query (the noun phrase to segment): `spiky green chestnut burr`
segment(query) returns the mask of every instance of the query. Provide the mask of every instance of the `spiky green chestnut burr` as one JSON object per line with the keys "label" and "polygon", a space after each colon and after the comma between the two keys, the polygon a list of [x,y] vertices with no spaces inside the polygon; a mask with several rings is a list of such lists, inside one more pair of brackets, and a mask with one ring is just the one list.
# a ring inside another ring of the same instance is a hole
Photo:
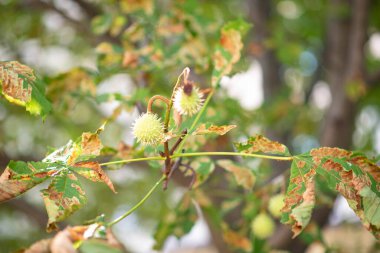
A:
{"label": "spiky green chestnut burr", "polygon": [[195,87],[190,83],[186,84],[182,87],[178,88],[175,92],[173,102],[174,108],[182,115],[186,115],[191,116],[195,114],[199,111],[202,106],[203,102],[202,94],[197,87]]}
{"label": "spiky green chestnut burr", "polygon": [[161,143],[164,137],[163,130],[164,132],[164,127],[162,122],[160,118],[154,113],[149,112],[144,114],[137,118],[133,125],[132,130],[133,128],[133,134],[137,141],[144,145],[148,145],[155,146]]}

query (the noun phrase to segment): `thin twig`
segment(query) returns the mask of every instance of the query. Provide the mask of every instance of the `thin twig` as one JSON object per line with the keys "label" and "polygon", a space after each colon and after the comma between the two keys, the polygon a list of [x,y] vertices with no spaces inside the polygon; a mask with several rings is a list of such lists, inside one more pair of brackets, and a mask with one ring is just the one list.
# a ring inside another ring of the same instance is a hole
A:
{"label": "thin twig", "polygon": [[116,224],[122,220],[127,217],[142,205],[152,194],[159,185],[165,180],[165,176],[162,176],[149,191],[139,202],[125,213],[114,220],[108,223],[107,226],[108,227],[112,226]]}

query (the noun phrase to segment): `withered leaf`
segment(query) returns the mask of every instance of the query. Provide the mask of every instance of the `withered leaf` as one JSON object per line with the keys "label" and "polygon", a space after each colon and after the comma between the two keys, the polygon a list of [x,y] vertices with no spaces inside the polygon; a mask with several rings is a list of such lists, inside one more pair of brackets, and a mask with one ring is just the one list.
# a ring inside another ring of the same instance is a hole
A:
{"label": "withered leaf", "polygon": [[235,144],[235,145],[239,152],[250,153],[258,153],[258,152],[262,153],[273,154],[277,155],[290,156],[290,152],[286,146],[278,142],[270,140],[267,138],[261,135],[255,135],[257,136],[250,137],[246,142],[240,143]]}
{"label": "withered leaf", "polygon": [[104,182],[115,194],[116,192],[114,186],[110,179],[107,175],[102,169],[98,162],[85,161],[83,162],[79,162],[74,164],[72,168],[72,170],[84,177],[94,182]]}
{"label": "withered leaf", "polygon": [[228,132],[236,127],[236,125],[228,125],[218,126],[212,125],[208,127],[206,127],[206,124],[201,124],[198,128],[194,130],[193,135],[197,135],[212,134],[224,135]]}
{"label": "withered leaf", "polygon": [[308,153],[294,157],[292,165],[290,182],[285,199],[285,207],[281,210],[283,211],[282,222],[293,225],[293,231],[295,236],[300,233],[309,221],[311,213],[315,200],[313,176],[317,173],[326,179],[328,187],[340,193],[347,201],[349,205],[361,220],[364,226],[373,233],[376,238],[380,240],[380,210],[379,173],[380,167],[365,157],[343,149],[322,147],[312,150]]}
{"label": "withered leaf", "polygon": [[217,163],[220,166],[233,174],[238,185],[240,185],[244,187],[244,188],[248,190],[253,188],[256,179],[255,176],[251,170],[242,166],[237,164],[230,160],[218,160]]}
{"label": "withered leaf", "polygon": [[8,200],[18,196],[36,185],[46,180],[53,171],[49,170],[45,164],[37,162],[32,162],[28,163],[20,161],[11,161],[0,177],[0,202]]}

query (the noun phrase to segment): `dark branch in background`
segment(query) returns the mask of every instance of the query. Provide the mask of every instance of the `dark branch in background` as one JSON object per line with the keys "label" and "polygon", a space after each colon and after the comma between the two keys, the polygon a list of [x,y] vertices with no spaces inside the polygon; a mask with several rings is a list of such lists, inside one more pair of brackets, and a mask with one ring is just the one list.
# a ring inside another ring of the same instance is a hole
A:
{"label": "dark branch in background", "polygon": [[[363,47],[366,39],[368,10],[369,4],[369,0],[334,0],[329,6],[331,15],[327,23],[327,63],[327,80],[331,87],[332,97],[332,103],[325,117],[320,139],[321,146],[325,146],[347,148],[351,147],[356,105],[347,96],[345,90],[346,85],[352,80],[363,79],[363,72],[364,56]],[[273,237],[271,241],[276,245],[286,246],[286,248],[292,252],[304,252],[307,247],[307,245],[299,240],[291,242],[289,229],[281,227],[278,233],[284,234],[289,234],[288,240],[285,236]],[[316,209],[312,218],[318,225],[322,227],[327,224],[329,215],[331,211],[331,207],[323,206]],[[334,13],[334,10],[338,10],[343,8],[351,11],[350,16],[339,16],[339,13]]]}

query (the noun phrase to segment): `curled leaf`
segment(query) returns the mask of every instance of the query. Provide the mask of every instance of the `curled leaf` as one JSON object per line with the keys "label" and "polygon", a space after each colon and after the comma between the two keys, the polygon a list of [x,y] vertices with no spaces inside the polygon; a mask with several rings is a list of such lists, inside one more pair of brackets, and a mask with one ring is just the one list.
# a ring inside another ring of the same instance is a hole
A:
{"label": "curled leaf", "polygon": [[239,152],[250,153],[259,153],[257,152],[263,153],[281,155],[286,156],[290,156],[290,152],[286,146],[278,142],[270,140],[267,138],[261,135],[255,135],[257,136],[250,137],[247,141],[243,143],[239,143],[235,144],[235,145]]}
{"label": "curled leaf", "polygon": [[49,171],[49,170],[45,164],[36,162],[32,162],[28,163],[20,161],[11,161],[0,177],[0,202],[2,202],[14,198],[28,190],[36,185],[41,183],[46,180],[53,171]]}
{"label": "curled leaf", "polygon": [[72,168],[72,170],[79,174],[80,175],[94,182],[104,182],[115,194],[116,192],[112,182],[105,172],[101,169],[101,167],[98,162],[84,161],[86,162],[79,162],[74,164]]}
{"label": "curled leaf", "polygon": [[206,124],[202,124],[191,134],[196,135],[213,134],[224,135],[237,126],[235,125],[228,125],[218,126],[212,125],[208,127],[206,127]]}

